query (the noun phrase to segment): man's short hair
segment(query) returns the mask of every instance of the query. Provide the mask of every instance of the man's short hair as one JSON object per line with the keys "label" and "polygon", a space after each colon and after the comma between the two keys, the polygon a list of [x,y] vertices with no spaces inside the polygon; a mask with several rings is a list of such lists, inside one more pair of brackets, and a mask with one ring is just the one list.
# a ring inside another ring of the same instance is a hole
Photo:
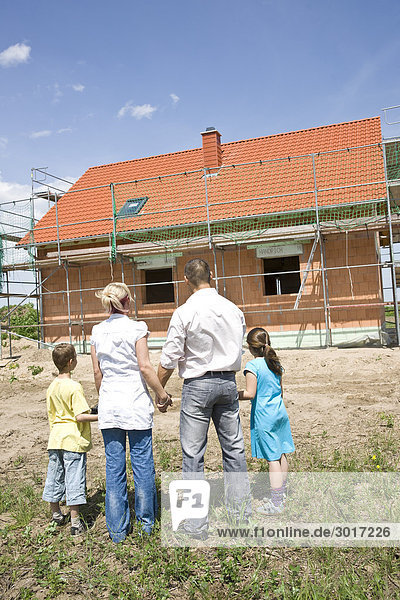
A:
{"label": "man's short hair", "polygon": [[76,352],[74,346],[68,343],[60,343],[53,349],[52,356],[53,361],[58,370],[61,372],[65,369],[71,359],[72,361],[76,356]]}
{"label": "man's short hair", "polygon": [[196,287],[203,283],[210,283],[211,277],[210,272],[210,268],[207,262],[202,259],[198,258],[194,258],[187,262],[184,269],[184,273],[187,278],[192,285]]}

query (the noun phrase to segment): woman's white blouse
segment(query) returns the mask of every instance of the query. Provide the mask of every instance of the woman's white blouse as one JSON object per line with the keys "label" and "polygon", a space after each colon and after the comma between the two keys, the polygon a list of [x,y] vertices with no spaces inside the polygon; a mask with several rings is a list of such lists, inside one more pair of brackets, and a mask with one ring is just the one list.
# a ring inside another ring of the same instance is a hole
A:
{"label": "woman's white blouse", "polygon": [[108,319],[93,327],[90,344],[94,346],[103,376],[99,393],[98,419],[99,429],[106,429],[112,428],[145,430],[153,427],[153,420],[154,406],[145,382],[140,372],[136,354],[136,341],[148,335],[148,329],[145,322],[138,322],[130,320],[126,315],[118,314],[112,314]]}

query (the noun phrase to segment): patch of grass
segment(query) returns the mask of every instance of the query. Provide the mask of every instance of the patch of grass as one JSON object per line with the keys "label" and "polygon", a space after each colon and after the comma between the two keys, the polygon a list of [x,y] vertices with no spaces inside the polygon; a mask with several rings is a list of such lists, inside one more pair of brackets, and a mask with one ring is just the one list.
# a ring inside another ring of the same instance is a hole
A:
{"label": "patch of grass", "polygon": [[20,455],[14,461],[13,463],[14,467],[18,467],[24,464],[24,457]]}
{"label": "patch of grass", "polygon": [[27,367],[31,372],[34,377],[44,371],[44,367],[37,365],[31,365]]}
{"label": "patch of grass", "polygon": [[43,508],[43,504],[41,500],[41,493],[29,484],[24,484],[20,486],[3,486],[0,490],[0,513],[8,512],[13,517],[14,521],[10,527],[12,529],[19,529],[28,526],[33,517],[41,513]]}
{"label": "patch of grass", "polygon": [[[78,541],[70,537],[68,528],[49,525],[46,505],[41,501],[42,485],[37,474],[31,486],[17,481],[0,487],[0,511],[4,516],[0,531],[0,596],[2,600],[34,600],[38,597],[48,600],[68,597],[89,600],[161,600],[165,599],[200,600],[216,599],[265,600],[400,600],[400,553],[398,548],[205,548],[201,549],[162,547],[160,543],[159,525],[151,537],[142,536],[137,529],[124,543],[116,545],[109,541],[104,527],[104,479],[96,481],[96,491],[88,496],[87,514],[100,515],[94,528]],[[379,417],[372,435],[362,447],[321,450],[321,434],[302,439],[290,465],[297,470],[356,471],[374,470],[380,462],[383,470],[397,470],[400,445],[396,418],[392,427],[382,427]],[[180,464],[179,442],[155,441],[156,468],[168,470]],[[253,470],[259,463],[250,463]]]}
{"label": "patch of grass", "polygon": [[381,421],[384,426],[389,428],[393,428],[394,426],[394,422],[395,418],[394,415],[390,414],[381,413],[380,416]]}
{"label": "patch of grass", "polygon": [[154,457],[156,466],[162,471],[171,472],[181,469],[180,446],[178,440],[167,440],[160,438],[156,438],[154,442]]}

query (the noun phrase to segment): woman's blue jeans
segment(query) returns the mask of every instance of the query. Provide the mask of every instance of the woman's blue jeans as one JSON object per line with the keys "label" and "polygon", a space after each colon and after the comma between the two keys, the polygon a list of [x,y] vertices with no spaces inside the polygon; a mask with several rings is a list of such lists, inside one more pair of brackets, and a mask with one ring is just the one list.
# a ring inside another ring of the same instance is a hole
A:
{"label": "woman's blue jeans", "polygon": [[126,430],[114,428],[112,429],[103,429],[102,433],[105,447],[106,463],[106,496],[105,505],[107,526],[111,539],[117,543],[124,540],[129,532],[130,524],[130,513],[128,500],[126,462],[126,437],[128,436],[135,491],[135,513],[136,519],[146,533],[151,533],[155,521],[157,510],[157,499],[155,481],[155,473],[152,448],[152,430]]}

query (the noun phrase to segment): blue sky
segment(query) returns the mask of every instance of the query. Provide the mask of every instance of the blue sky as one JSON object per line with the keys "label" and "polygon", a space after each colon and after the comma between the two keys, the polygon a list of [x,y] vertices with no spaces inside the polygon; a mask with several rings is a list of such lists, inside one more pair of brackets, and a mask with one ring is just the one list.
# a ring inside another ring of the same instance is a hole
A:
{"label": "blue sky", "polygon": [[[224,142],[379,115],[383,107],[400,104],[400,3],[395,0],[380,3],[372,0],[166,0],[116,0],[112,3],[104,0],[2,0],[0,6],[0,202],[24,196],[29,189],[31,167],[48,167],[50,172],[66,178],[76,179],[90,166],[201,146],[200,132],[210,125],[218,127]],[[384,127],[384,136],[400,135],[400,125]]]}

